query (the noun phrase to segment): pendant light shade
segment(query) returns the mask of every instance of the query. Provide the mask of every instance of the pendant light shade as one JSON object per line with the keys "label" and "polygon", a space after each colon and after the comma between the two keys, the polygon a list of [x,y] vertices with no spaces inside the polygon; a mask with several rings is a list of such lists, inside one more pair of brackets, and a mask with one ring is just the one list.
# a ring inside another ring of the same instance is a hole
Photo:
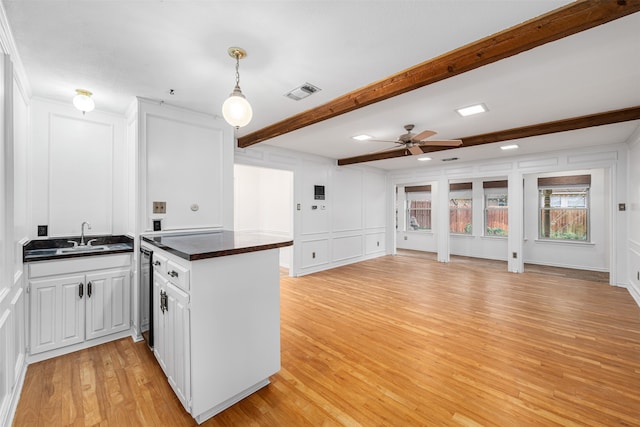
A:
{"label": "pendant light shade", "polygon": [[222,108],[222,112],[225,119],[228,123],[237,128],[245,126],[252,120],[252,110],[251,106],[242,93],[238,85],[236,86],[232,94],[224,101]]}
{"label": "pendant light shade", "polygon": [[77,94],[73,99],[73,103],[76,108],[84,113],[92,111],[95,107],[95,103],[91,97],[92,93],[89,91],[82,89],[76,89]]}
{"label": "pendant light shade", "polygon": [[231,125],[237,128],[245,126],[252,120],[252,110],[251,106],[242,93],[239,84],[239,60],[246,56],[246,52],[244,49],[236,47],[232,47],[228,49],[228,54],[232,57],[236,59],[236,84],[233,91],[223,104],[222,111],[224,119]]}

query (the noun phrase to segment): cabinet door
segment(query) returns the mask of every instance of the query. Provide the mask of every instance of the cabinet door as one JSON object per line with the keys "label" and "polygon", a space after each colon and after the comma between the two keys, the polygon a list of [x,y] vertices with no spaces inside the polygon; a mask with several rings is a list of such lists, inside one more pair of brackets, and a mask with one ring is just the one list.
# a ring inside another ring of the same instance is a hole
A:
{"label": "cabinet door", "polygon": [[86,274],[86,339],[92,339],[129,329],[130,325],[130,270],[117,270],[90,274]]}
{"label": "cabinet door", "polygon": [[165,289],[167,296],[167,309],[164,314],[166,331],[166,347],[167,358],[169,362],[167,365],[168,370],[167,374],[169,382],[184,407],[189,410],[188,404],[190,397],[191,386],[190,381],[190,326],[189,295],[176,287],[173,283],[168,282]]}
{"label": "cabinet door", "polygon": [[154,303],[153,315],[154,329],[154,346],[153,350],[156,358],[166,375],[167,373],[167,369],[165,359],[166,358],[165,351],[166,344],[165,317],[162,307],[163,299],[161,295],[166,287],[166,281],[159,273],[154,271],[153,293]]}
{"label": "cabinet door", "polygon": [[30,281],[30,353],[34,354],[84,341],[84,321],[85,317],[84,302],[86,291],[84,275],[72,275],[54,278],[34,280]]}

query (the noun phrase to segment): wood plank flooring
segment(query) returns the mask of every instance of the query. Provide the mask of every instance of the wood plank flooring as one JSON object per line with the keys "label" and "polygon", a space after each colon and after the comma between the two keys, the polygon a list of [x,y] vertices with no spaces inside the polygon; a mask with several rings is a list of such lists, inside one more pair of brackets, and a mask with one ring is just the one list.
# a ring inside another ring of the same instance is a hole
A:
{"label": "wood plank flooring", "polygon": [[[271,378],[271,384],[206,422],[207,426],[563,426],[640,426],[640,310],[626,290],[602,283],[535,273],[514,274],[483,266],[482,261],[441,263],[404,256],[389,256],[299,278],[281,277],[282,370]],[[196,423],[181,407],[144,343],[134,343],[128,338],[29,366],[14,426],[98,425],[103,426],[190,426]]]}

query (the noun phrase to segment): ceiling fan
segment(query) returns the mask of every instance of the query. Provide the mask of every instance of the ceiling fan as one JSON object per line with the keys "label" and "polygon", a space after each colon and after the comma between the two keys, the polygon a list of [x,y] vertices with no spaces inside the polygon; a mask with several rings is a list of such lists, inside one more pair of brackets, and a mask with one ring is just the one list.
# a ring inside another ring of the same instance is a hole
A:
{"label": "ceiling fan", "polygon": [[[390,142],[401,145],[413,155],[419,155],[424,153],[421,148],[422,146],[443,147],[458,147],[462,145],[462,140],[457,139],[455,140],[428,140],[426,139],[438,133],[431,130],[425,130],[417,134],[411,133],[415,126],[412,124],[408,124],[404,126],[406,133],[399,136],[397,140],[393,141],[389,140],[373,140],[371,141],[386,142]],[[386,151],[395,150],[395,147],[392,149],[382,151]]]}

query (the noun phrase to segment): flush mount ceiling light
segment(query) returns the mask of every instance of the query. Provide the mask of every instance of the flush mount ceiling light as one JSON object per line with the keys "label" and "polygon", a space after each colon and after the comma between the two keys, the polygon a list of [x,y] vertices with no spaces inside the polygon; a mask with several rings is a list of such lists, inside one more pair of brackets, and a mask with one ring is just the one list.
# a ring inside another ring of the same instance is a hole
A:
{"label": "flush mount ceiling light", "polygon": [[417,160],[420,161],[429,161],[433,159],[430,157],[418,157]]}
{"label": "flush mount ceiling light", "polygon": [[353,136],[352,139],[360,141],[368,140],[373,138],[374,137],[364,134],[361,135]]}
{"label": "flush mount ceiling light", "polygon": [[465,117],[481,113],[488,111],[487,107],[483,104],[475,104],[477,105],[473,105],[456,109],[456,111],[460,116]]}
{"label": "flush mount ceiling light", "polygon": [[503,150],[511,150],[519,148],[520,147],[516,144],[511,144],[513,145],[507,145],[499,147]]}
{"label": "flush mount ceiling light", "polygon": [[73,99],[73,104],[78,110],[82,111],[83,115],[87,112],[94,110],[95,104],[92,98],[91,99],[92,94],[90,91],[82,89],[76,89],[76,95]]}
{"label": "flush mount ceiling light", "polygon": [[240,77],[239,72],[239,61],[248,55],[244,49],[237,47],[230,47],[227,54],[236,60],[236,83],[232,93],[223,104],[222,108],[222,112],[225,119],[229,124],[237,128],[245,126],[252,120],[252,110],[251,106],[242,93],[239,84]]}

